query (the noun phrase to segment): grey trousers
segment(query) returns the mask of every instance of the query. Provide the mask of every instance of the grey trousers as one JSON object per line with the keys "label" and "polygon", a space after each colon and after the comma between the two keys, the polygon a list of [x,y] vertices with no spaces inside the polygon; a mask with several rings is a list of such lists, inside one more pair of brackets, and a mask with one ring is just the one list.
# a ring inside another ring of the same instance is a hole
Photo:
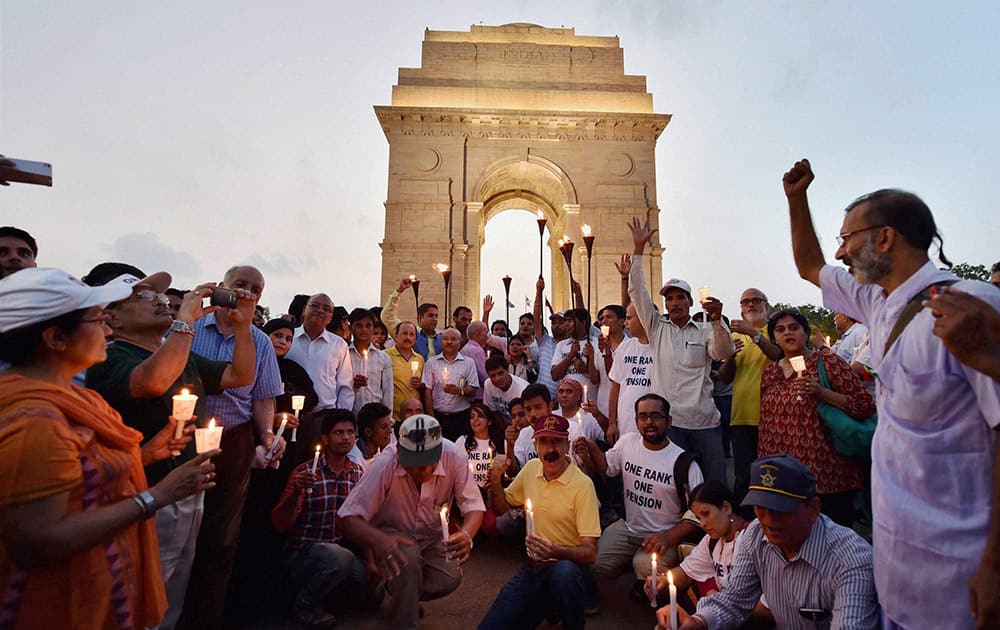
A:
{"label": "grey trousers", "polygon": [[183,608],[188,582],[195,555],[196,544],[203,513],[203,507],[198,494],[159,509],[155,515],[162,572],[168,603],[168,608],[162,622],[157,628],[164,630],[172,630],[177,623]]}
{"label": "grey trousers", "polygon": [[432,542],[416,543],[412,545],[401,545],[400,549],[405,556],[407,563],[398,576],[387,583],[387,590],[391,597],[390,605],[393,628],[403,630],[417,629],[419,622],[419,602],[442,598],[458,588],[462,579],[462,570],[456,562],[445,560],[443,541],[437,539]]}

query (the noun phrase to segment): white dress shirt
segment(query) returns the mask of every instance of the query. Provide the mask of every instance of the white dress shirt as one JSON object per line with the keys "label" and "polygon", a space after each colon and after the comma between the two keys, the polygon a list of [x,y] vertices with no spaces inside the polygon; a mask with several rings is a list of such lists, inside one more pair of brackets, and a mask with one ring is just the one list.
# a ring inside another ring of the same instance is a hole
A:
{"label": "white dress shirt", "polygon": [[391,410],[393,406],[393,368],[391,359],[387,354],[371,345],[367,349],[367,357],[358,351],[354,343],[350,343],[349,349],[353,374],[365,375],[368,380],[367,386],[356,390],[353,410],[356,415],[365,404],[373,402],[380,402]]}
{"label": "white dress shirt", "polygon": [[347,342],[338,336],[325,330],[315,339],[311,339],[302,326],[294,331],[292,346],[285,357],[302,366],[311,378],[319,401],[314,411],[332,408],[352,410],[354,404],[353,371]]}

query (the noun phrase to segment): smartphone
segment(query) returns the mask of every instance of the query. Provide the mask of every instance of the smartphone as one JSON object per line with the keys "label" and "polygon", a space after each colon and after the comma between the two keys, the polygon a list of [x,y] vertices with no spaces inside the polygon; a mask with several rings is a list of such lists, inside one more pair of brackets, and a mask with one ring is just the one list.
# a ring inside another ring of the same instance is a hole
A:
{"label": "smartphone", "polygon": [[799,613],[803,618],[814,622],[824,621],[831,617],[831,612],[827,610],[814,608],[800,608]]}
{"label": "smartphone", "polygon": [[16,182],[47,186],[52,187],[52,166],[48,163],[12,158],[0,156],[0,181],[7,182]]}
{"label": "smartphone", "polygon": [[237,296],[233,290],[224,288],[215,288],[209,299],[209,304],[212,306],[217,306],[225,308],[236,308],[237,304]]}

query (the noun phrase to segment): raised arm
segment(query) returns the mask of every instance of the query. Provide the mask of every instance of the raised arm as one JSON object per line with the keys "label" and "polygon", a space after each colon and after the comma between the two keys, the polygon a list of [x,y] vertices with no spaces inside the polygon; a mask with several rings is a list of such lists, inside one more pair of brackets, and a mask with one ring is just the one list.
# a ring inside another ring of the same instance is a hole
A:
{"label": "raised arm", "polygon": [[826,264],[822,250],[812,222],[807,196],[807,188],[815,177],[808,160],[804,159],[797,162],[783,177],[783,185],[789,208],[793,254],[795,263],[801,277],[819,287],[820,270]]}
{"label": "raised arm", "polygon": [[401,294],[412,285],[412,281],[407,277],[401,280],[398,288],[389,295],[384,305],[381,314],[381,320],[385,325],[390,336],[394,339],[395,331],[400,321],[397,311]]}
{"label": "raised arm", "polygon": [[632,303],[651,340],[655,337],[658,326],[659,314],[656,310],[651,296],[646,290],[646,281],[644,276],[642,256],[646,243],[650,241],[656,231],[650,227],[648,217],[643,224],[638,217],[634,217],[627,223],[633,237],[633,259],[631,260],[628,292]]}
{"label": "raised arm", "polygon": [[627,308],[631,302],[629,294],[629,274],[631,267],[631,256],[627,253],[622,255],[619,261],[614,264],[621,277],[621,301],[623,308]]}

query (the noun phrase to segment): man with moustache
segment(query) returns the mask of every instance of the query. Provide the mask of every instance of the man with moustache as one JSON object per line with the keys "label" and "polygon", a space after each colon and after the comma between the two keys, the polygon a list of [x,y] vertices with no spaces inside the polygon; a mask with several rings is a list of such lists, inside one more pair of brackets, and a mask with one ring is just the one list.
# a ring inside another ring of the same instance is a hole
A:
{"label": "man with moustache", "polygon": [[[949,627],[958,629],[1000,627],[1000,466],[997,432],[1000,421],[1000,383],[960,362],[934,333],[937,319],[923,303],[947,287],[977,297],[995,310],[1000,309],[1000,292],[985,282],[959,279],[952,273],[935,268],[927,253],[934,240],[941,241],[931,210],[915,194],[889,188],[864,195],[848,205],[838,239],[837,259],[847,264],[848,270],[827,265],[810,214],[806,190],[815,177],[808,160],[800,160],[782,177],[789,208],[794,259],[801,277],[822,288],[825,306],[869,325],[871,355],[878,378],[878,428],[872,446],[872,494],[875,579],[883,612],[883,628]],[[949,265],[939,246],[938,257]]]}
{"label": "man with moustache", "polygon": [[[742,505],[753,507],[758,518],[740,534],[739,548],[724,590],[698,601],[697,613],[690,616],[682,609],[677,610],[680,630],[703,630],[738,627],[747,620],[763,595],[779,629],[810,630],[817,628],[872,630],[879,628],[879,602],[873,585],[871,548],[857,533],[834,522],[820,512],[820,501],[815,492],[815,479],[809,468],[789,455],[773,455],[753,461],[751,476],[753,484]],[[670,605],[656,611],[661,627],[670,627]]]}
{"label": "man with moustache", "polygon": [[652,391],[671,401],[673,420],[670,429],[670,439],[686,450],[695,453],[704,467],[705,477],[727,483],[719,411],[712,398],[711,361],[724,361],[736,352],[729,330],[722,320],[722,302],[710,297],[702,305],[711,324],[698,323],[692,320],[690,311],[694,304],[689,283],[672,277],[661,288],[666,315],[661,317],[646,289],[643,250],[655,233],[648,219],[643,222],[635,216],[628,224],[634,244],[629,283],[629,294],[652,345],[654,359]]}
{"label": "man with moustache", "polygon": [[412,322],[404,321],[397,324],[393,336],[395,343],[392,347],[385,351],[392,363],[393,371],[393,400],[394,418],[401,419],[401,406],[406,399],[415,398],[420,399],[423,386],[421,378],[425,359],[414,350],[414,345],[417,334],[417,328]]}
{"label": "man with moustache", "polygon": [[294,332],[292,345],[286,357],[304,367],[312,380],[319,399],[316,410],[336,408],[351,410],[354,405],[354,374],[348,344],[342,337],[327,330],[327,326],[333,319],[334,303],[326,294],[317,294],[310,297],[304,310],[302,325]]}
{"label": "man with moustache", "polygon": [[741,294],[740,305],[742,319],[732,320],[731,325],[737,353],[723,363],[719,370],[719,377],[723,382],[732,382],[733,392],[730,420],[730,432],[734,469],[734,494],[739,500],[746,494],[749,484],[750,465],[757,457],[759,424],[760,420],[760,385],[764,368],[771,362],[780,359],[783,354],[778,345],[770,341],[766,333],[768,312],[770,307],[767,296],[760,289],[748,288]]}
{"label": "man with moustache", "polygon": [[[226,597],[238,542],[243,509],[249,485],[250,471],[256,444],[267,450],[274,446],[274,457],[279,460],[284,452],[285,440],[274,436],[275,397],[284,393],[273,345],[265,332],[251,326],[255,355],[255,380],[249,385],[224,390],[221,394],[206,396],[206,414],[224,428],[221,440],[222,454],[214,458],[217,487],[205,495],[204,512],[196,553],[179,627],[195,629],[221,626]],[[191,351],[207,358],[219,361],[233,360],[238,322],[224,309],[206,315],[195,322]],[[246,291],[255,306],[264,290],[264,277],[255,267],[235,266],[228,269],[218,287]]]}
{"label": "man with moustache", "polygon": [[[413,349],[425,360],[442,352],[442,340],[437,331],[439,316],[438,305],[429,302],[419,304],[417,308],[417,334]],[[402,294],[413,285],[413,280],[406,276],[400,282],[399,287],[389,295],[381,313],[381,320],[390,329],[394,329],[400,321],[397,314],[399,302]]]}
{"label": "man with moustache", "polygon": [[533,515],[527,516],[532,523],[525,541],[528,557],[527,563],[503,588],[479,625],[480,630],[534,628],[546,618],[556,618],[569,630],[583,629],[585,622],[584,606],[589,568],[597,559],[597,542],[601,533],[597,498],[592,481],[569,458],[569,422],[561,416],[549,414],[537,419],[533,427],[535,447],[539,457],[528,462],[507,488],[503,488],[501,479],[507,465],[491,467],[489,493],[492,508],[499,517],[515,506],[525,506],[530,498]]}
{"label": "man with moustache", "polygon": [[[630,563],[637,579],[633,589],[642,600],[642,581],[650,575],[650,554],[655,553],[662,566],[673,567],[680,563],[676,545],[697,535],[699,528],[693,523],[681,520],[683,515],[681,493],[686,491],[678,486],[674,474],[676,461],[685,451],[669,440],[670,408],[669,402],[656,394],[646,394],[636,401],[634,411],[636,430],[623,434],[614,447],[605,453],[590,439],[581,436],[573,442],[573,449],[586,473],[622,477],[625,491],[625,518],[617,520],[606,528],[598,543],[598,557],[593,569],[596,576],[615,577]],[[703,482],[702,471],[693,461],[687,471],[688,491]]]}
{"label": "man with moustache", "polygon": [[470,399],[478,392],[479,380],[473,360],[459,352],[461,341],[461,335],[456,329],[450,328],[441,333],[442,343],[442,352],[431,357],[425,364],[422,380],[424,388],[424,411],[435,417],[441,425],[444,437],[454,441],[468,431],[471,404]]}

